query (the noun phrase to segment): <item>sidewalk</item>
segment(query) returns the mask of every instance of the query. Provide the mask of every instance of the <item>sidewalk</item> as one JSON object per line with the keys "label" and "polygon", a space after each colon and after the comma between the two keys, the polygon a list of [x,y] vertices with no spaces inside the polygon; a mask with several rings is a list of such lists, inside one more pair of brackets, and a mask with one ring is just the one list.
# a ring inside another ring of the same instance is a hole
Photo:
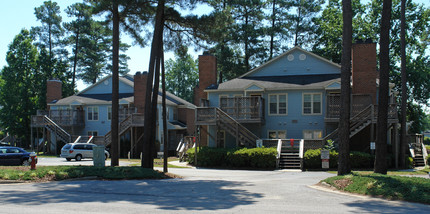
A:
{"label": "sidewalk", "polygon": [[167,162],[169,163],[169,164],[177,166],[191,168],[196,168],[193,166],[188,164],[188,162],[181,162],[178,160],[174,161]]}

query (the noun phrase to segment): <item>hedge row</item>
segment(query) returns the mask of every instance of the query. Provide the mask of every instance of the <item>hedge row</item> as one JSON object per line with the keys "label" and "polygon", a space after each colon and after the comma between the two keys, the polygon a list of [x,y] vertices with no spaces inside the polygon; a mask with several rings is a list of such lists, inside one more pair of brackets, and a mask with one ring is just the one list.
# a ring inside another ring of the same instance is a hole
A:
{"label": "hedge row", "polygon": [[427,165],[430,166],[430,155],[428,155],[427,158]]}
{"label": "hedge row", "polygon": [[[196,166],[211,167],[233,167],[256,168],[276,168],[276,157],[277,153],[276,148],[244,148],[230,149],[218,148],[202,147],[200,151],[197,154],[198,161]],[[188,156],[187,160],[190,164],[195,165],[194,161],[195,159],[195,149],[193,148],[187,151]]]}
{"label": "hedge row", "polygon": [[[350,151],[350,160],[351,168],[373,168],[374,161],[374,157],[370,154],[362,152],[354,151]],[[321,169],[321,149],[316,149],[314,150],[307,150],[304,155],[304,167],[307,169]],[[330,157],[329,164],[330,168],[337,168],[338,164],[338,152],[334,151],[330,151]],[[413,159],[410,157],[406,157],[405,161],[407,166],[410,168],[413,168]],[[390,167],[392,162],[393,157],[387,156],[387,163]]]}
{"label": "hedge row", "polygon": [[[276,157],[277,153],[276,148],[244,148],[228,149],[220,148],[202,147],[198,153],[198,161],[197,166],[208,167],[232,167],[255,168],[276,168]],[[374,156],[364,152],[352,151],[350,154],[350,162],[352,168],[373,168]],[[304,168],[309,169],[321,169],[321,149],[316,149],[314,150],[307,150],[304,155]],[[330,159],[329,164],[330,168],[337,168],[338,164],[338,152],[332,150],[330,153]],[[187,160],[190,164],[195,165],[195,149],[193,148],[187,151]],[[405,161],[407,166],[411,168],[413,167],[413,158],[407,157]],[[387,157],[387,161],[390,165],[392,161],[392,157]],[[430,155],[427,160],[428,164],[430,161]]]}

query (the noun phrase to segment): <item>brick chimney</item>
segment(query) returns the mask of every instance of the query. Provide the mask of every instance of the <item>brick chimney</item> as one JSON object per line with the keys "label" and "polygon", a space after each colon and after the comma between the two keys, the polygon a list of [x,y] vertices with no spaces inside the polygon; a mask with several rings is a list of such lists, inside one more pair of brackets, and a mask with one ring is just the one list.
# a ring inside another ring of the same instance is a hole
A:
{"label": "brick chimney", "polygon": [[[62,97],[62,83],[60,80],[56,80],[54,79],[53,80],[49,80],[47,81],[46,100],[47,105],[55,100],[59,101]],[[49,104],[47,107],[49,111]]]}
{"label": "brick chimney", "polygon": [[376,103],[376,99],[377,85],[376,80],[378,76],[377,72],[376,61],[376,44],[369,39],[364,42],[359,39],[356,43],[352,45],[352,94],[367,94],[371,95],[374,104]]}
{"label": "brick chimney", "polygon": [[203,91],[209,86],[215,84],[217,84],[217,66],[216,57],[212,55],[207,52],[204,52],[203,55],[199,55],[199,66],[198,64],[199,70],[199,81],[198,86],[195,87],[194,92],[194,103],[196,106],[200,106],[200,100],[203,99],[207,99],[207,93]]}
{"label": "brick chimney", "polygon": [[145,105],[146,86],[147,82],[148,73],[146,72],[140,73],[142,72],[136,72],[136,73],[134,76],[134,104],[137,109],[137,113],[144,113]]}

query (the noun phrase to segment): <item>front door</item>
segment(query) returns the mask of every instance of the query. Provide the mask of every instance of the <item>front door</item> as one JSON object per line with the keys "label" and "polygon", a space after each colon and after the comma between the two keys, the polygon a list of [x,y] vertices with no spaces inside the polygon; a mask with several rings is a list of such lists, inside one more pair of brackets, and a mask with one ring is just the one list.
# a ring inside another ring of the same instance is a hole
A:
{"label": "front door", "polygon": [[256,94],[250,94],[251,100],[250,111],[251,109],[251,118],[253,119],[260,118],[259,109],[261,105],[260,101],[262,96],[262,94],[260,93]]}

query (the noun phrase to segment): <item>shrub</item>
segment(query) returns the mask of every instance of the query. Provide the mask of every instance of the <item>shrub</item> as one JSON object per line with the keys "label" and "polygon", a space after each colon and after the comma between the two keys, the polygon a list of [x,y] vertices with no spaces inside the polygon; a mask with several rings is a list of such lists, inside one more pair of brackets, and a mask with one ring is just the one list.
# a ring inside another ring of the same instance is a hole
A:
{"label": "shrub", "polygon": [[373,162],[373,156],[367,153],[355,151],[352,151],[350,154],[350,158],[351,168],[372,168]]}
{"label": "shrub", "polygon": [[427,158],[427,165],[430,166],[430,155],[428,155]]}
{"label": "shrub", "polygon": [[[374,162],[373,156],[367,153],[355,151],[351,151],[350,156],[350,160],[351,168],[371,168],[373,164],[373,160]],[[313,149],[315,150],[310,149],[312,150],[307,150],[304,155],[304,167],[307,169],[320,169],[321,167],[321,149]],[[329,164],[330,168],[336,168],[338,165],[338,157],[339,155],[337,151],[331,150],[330,153],[330,157]]]}
{"label": "shrub", "polygon": [[414,162],[412,157],[405,157],[405,160],[406,164],[405,165],[410,169],[414,168]]}
{"label": "shrub", "polygon": [[424,144],[429,145],[430,145],[430,137],[424,137]]}
{"label": "shrub", "polygon": [[247,148],[236,151],[238,152],[240,151],[246,153],[247,158],[249,158],[250,167],[261,168],[275,168],[276,166],[276,158],[277,152],[275,148],[258,148],[246,149]]}
{"label": "shrub", "polygon": [[[219,148],[215,148],[203,147],[197,154],[198,161],[197,166],[216,167],[233,167],[272,168],[276,168],[276,156],[277,152],[275,148],[250,148],[252,149],[245,148],[229,149]],[[191,164],[195,165],[194,161],[195,155],[195,151],[191,149],[187,151],[188,157],[187,161]]]}
{"label": "shrub", "polygon": [[321,150],[319,149],[310,149],[306,151],[304,155],[304,167],[308,169],[312,169],[321,168]]}
{"label": "shrub", "polygon": [[[321,149],[309,149],[311,150],[307,150],[304,155],[304,167],[308,169],[318,169],[322,168],[321,155]],[[332,168],[336,168],[337,166],[338,154],[336,151],[332,150],[330,152],[329,167]]]}

